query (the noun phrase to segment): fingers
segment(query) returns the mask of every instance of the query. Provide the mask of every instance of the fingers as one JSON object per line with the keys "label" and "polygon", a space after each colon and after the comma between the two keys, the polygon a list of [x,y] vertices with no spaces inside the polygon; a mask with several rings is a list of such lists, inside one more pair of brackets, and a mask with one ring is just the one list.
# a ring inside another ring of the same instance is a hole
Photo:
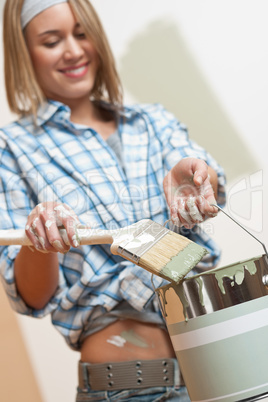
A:
{"label": "fingers", "polygon": [[207,197],[203,195],[184,197],[180,197],[174,200],[170,207],[171,218],[174,224],[180,227],[183,226],[186,228],[190,229],[197,224],[203,222],[207,216],[209,218],[217,216],[218,212],[218,208],[210,204],[217,204],[213,195],[209,194]]}
{"label": "fingers", "polygon": [[209,177],[208,172],[208,167],[206,163],[202,160],[196,159],[194,162],[194,167],[193,165],[194,171],[193,180],[194,184],[198,187],[202,186]]}
{"label": "fingers", "polygon": [[[74,247],[79,247],[79,240],[77,236],[76,226],[79,224],[79,220],[75,213],[65,204],[58,204],[49,202],[40,204],[36,207],[34,209],[29,216],[25,230],[28,237],[31,241],[34,248],[41,252],[54,252],[67,253],[71,246]],[[59,228],[64,228],[66,231],[68,239],[68,246],[64,241],[60,233]]]}
{"label": "fingers", "polygon": [[31,241],[33,245],[34,248],[41,252],[47,252],[45,248],[45,231],[42,232],[42,230],[37,231],[36,229],[39,218],[37,216],[33,221],[29,220],[25,228],[25,231],[28,237]]}
{"label": "fingers", "polygon": [[[216,204],[214,197],[209,198],[207,199],[202,195],[198,197],[197,200],[198,207],[202,213],[205,217],[212,217],[210,218],[217,216],[218,212],[218,208],[210,204]],[[214,200],[212,203],[211,200],[214,199]]]}
{"label": "fingers", "polygon": [[201,210],[200,211],[199,205],[197,201],[197,197],[189,197],[187,198],[181,198],[174,202],[170,208],[171,212],[171,218],[174,224],[180,227],[183,226],[186,228],[191,229],[195,225],[202,222],[205,217]]}
{"label": "fingers", "polygon": [[[218,209],[211,204],[216,204],[214,193],[217,189],[216,182],[217,184],[217,175],[203,160],[194,158],[185,158],[176,165],[165,177],[163,183],[164,190],[167,202],[170,208],[171,218],[176,225],[191,228],[195,225],[202,222],[208,217],[213,217],[217,215]],[[209,177],[211,173],[213,177]]]}
{"label": "fingers", "polygon": [[57,227],[63,226],[66,230],[69,242],[73,247],[78,247],[79,245],[79,239],[77,235],[76,227],[81,224],[77,216],[71,208],[64,204],[59,204],[61,205],[57,205],[54,209],[54,213],[56,213],[56,217]]}
{"label": "fingers", "polygon": [[210,183],[208,179],[206,179],[204,184],[200,187],[198,192],[193,192],[194,195],[190,194],[183,195],[183,193],[179,191],[177,193],[173,198],[170,206],[171,218],[174,224],[178,226],[183,226],[190,229],[195,225],[204,221],[206,217],[215,217],[218,213],[218,208],[210,204],[217,204],[214,195],[213,190]]}
{"label": "fingers", "polygon": [[211,183],[210,184],[209,177],[208,177],[200,188],[200,195],[197,199],[197,201],[199,208],[205,216],[212,217],[216,216],[218,212],[218,209],[211,204],[217,204]]}

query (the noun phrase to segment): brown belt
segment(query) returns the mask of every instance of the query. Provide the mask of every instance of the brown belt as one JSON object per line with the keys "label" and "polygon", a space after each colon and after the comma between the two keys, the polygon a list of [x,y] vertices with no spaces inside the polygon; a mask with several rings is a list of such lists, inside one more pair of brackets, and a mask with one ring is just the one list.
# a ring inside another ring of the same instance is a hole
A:
{"label": "brown belt", "polygon": [[177,363],[175,359],[158,359],[156,360],[143,360],[105,363],[103,364],[94,364],[79,362],[79,388],[84,391],[86,391],[90,388],[91,390],[102,391],[138,388],[158,387],[167,386],[176,386],[178,387],[184,385],[182,378],[181,379],[177,368]]}

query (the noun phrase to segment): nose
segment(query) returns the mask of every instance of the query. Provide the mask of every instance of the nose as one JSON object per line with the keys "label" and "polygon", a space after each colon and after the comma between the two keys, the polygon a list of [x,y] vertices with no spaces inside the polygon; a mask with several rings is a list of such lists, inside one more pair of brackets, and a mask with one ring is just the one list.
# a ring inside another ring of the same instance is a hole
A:
{"label": "nose", "polygon": [[77,59],[84,55],[84,51],[81,45],[77,39],[74,37],[72,36],[66,39],[64,56],[66,60],[75,59]]}

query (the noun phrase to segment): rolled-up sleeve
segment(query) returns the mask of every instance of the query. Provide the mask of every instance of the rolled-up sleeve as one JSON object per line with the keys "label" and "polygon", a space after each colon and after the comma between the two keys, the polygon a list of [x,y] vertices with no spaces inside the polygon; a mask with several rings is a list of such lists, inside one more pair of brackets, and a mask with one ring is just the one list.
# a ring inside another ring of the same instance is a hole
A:
{"label": "rolled-up sleeve", "polygon": [[217,202],[219,206],[224,206],[226,197],[225,189],[226,181],[224,170],[216,160],[203,148],[194,141],[189,138],[188,131],[185,125],[179,122],[173,114],[169,112],[161,105],[156,105],[153,113],[155,116],[150,120],[155,127],[155,132],[159,139],[162,145],[162,152],[165,168],[168,171],[183,158],[190,157],[201,159],[205,161],[217,174],[218,178],[218,187]]}
{"label": "rolled-up sleeve", "polygon": [[[4,134],[0,138],[0,230],[23,229],[25,226],[27,218],[34,205],[34,201],[29,196],[30,190],[22,173],[20,174],[16,159],[12,154],[5,141]],[[12,245],[10,246],[0,246],[0,273],[1,281],[8,297],[11,307],[19,313],[39,317],[49,314],[56,308],[60,300],[62,293],[66,291],[66,285],[62,269],[60,269],[59,282],[57,290],[53,297],[45,307],[41,310],[35,310],[26,305],[26,304],[19,294],[16,285],[14,268],[15,260],[20,250],[21,246]]]}

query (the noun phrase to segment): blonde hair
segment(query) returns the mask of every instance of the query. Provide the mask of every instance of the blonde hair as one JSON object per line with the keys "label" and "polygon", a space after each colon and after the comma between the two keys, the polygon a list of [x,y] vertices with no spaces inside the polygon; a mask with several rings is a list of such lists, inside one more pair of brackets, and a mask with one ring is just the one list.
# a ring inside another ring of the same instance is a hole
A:
{"label": "blonde hair", "polygon": [[[8,103],[11,111],[17,114],[32,114],[36,117],[37,109],[45,99],[43,92],[38,83],[21,26],[21,11],[24,0],[6,0],[4,11],[4,17],[3,26],[5,83]],[[99,18],[91,3],[87,0],[69,0],[69,4],[74,14],[84,30],[86,35],[95,47],[99,57],[99,68],[96,78],[94,87],[91,94],[91,98],[97,101],[105,100],[117,107],[122,106],[122,89],[120,79],[117,72],[113,55],[105,33]]]}

